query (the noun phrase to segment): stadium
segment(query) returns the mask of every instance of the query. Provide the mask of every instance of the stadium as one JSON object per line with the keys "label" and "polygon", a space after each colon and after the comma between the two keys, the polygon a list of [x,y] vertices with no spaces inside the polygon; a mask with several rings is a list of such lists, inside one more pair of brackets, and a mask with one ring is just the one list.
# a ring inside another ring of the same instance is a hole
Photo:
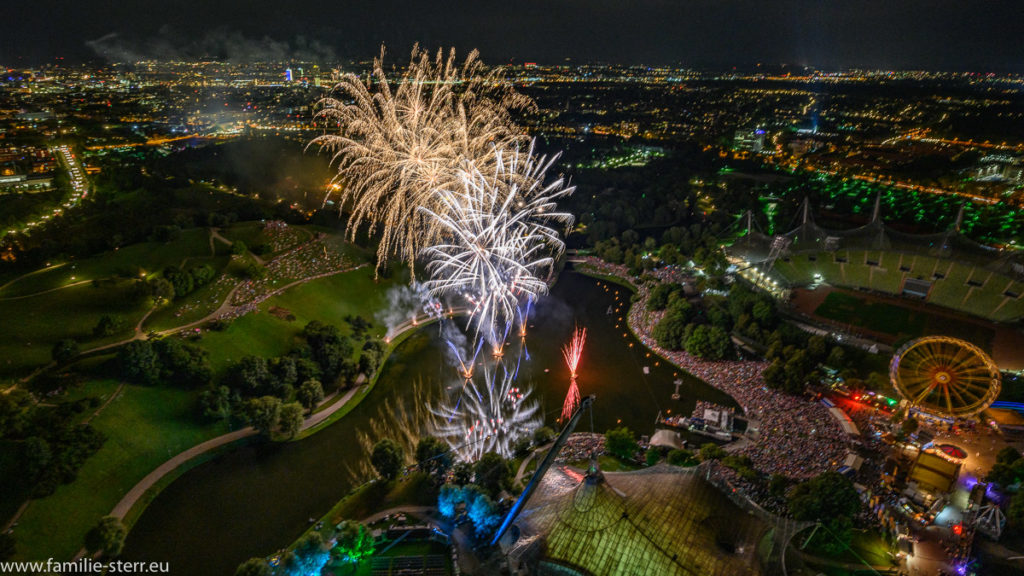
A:
{"label": "stadium", "polygon": [[812,217],[809,202],[805,200],[798,225],[787,233],[771,237],[760,232],[749,213],[746,218],[746,230],[727,250],[731,261],[744,277],[778,292],[822,283],[926,302],[994,322],[1013,323],[1024,317],[1024,265],[1017,254],[976,243],[959,233],[962,213],[948,230],[933,234],[912,235],[894,230],[883,223],[880,212],[880,202],[876,199],[873,215],[866,225],[850,230],[831,230],[818,226]]}

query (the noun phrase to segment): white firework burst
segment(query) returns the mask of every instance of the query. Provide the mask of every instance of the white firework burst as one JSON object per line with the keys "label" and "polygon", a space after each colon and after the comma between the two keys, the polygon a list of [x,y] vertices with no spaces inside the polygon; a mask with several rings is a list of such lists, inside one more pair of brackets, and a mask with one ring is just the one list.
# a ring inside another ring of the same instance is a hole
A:
{"label": "white firework burst", "polygon": [[434,56],[414,46],[409,66],[397,80],[389,81],[383,63],[384,50],[374,62],[373,73],[364,80],[353,74],[343,75],[335,89],[336,96],[322,99],[317,118],[340,132],[319,137],[310,143],[330,152],[338,170],[334,183],[341,187],[340,207],[350,209],[349,230],[353,237],[365,226],[371,234],[379,232],[378,266],[383,266],[392,253],[411,263],[422,248],[437,238],[433,223],[417,210],[421,205],[440,210],[434,191],[456,185],[459,166],[467,160],[483,166],[495,160],[495,151],[525,139],[509,117],[512,110],[533,108],[532,100],[514,91],[499,69],[485,70],[475,50],[459,66],[453,49],[446,55],[441,49]]}
{"label": "white firework burst", "polygon": [[456,189],[441,189],[437,195],[441,208],[437,211],[423,205],[419,210],[437,225],[441,239],[423,251],[428,279],[425,283],[431,294],[438,296],[456,294],[471,302],[470,317],[478,335],[484,335],[498,354],[513,322],[521,299],[534,299],[546,293],[555,258],[565,249],[556,226],[567,228],[573,222],[570,214],[556,211],[557,199],[572,193],[573,189],[560,178],[544,183],[546,172],[556,158],[535,157],[532,143],[525,152],[515,148],[495,153],[496,159],[491,172],[485,174],[476,164],[468,163],[460,172],[460,186]]}

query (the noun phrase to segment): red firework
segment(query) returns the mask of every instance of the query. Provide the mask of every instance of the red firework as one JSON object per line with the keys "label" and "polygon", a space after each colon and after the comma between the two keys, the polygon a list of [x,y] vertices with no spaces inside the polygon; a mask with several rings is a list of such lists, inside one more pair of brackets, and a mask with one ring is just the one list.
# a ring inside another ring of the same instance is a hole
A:
{"label": "red firework", "polygon": [[568,392],[563,405],[562,416],[563,421],[571,417],[571,416],[578,406],[580,401],[580,396],[578,387],[576,382],[577,368],[581,358],[584,345],[586,338],[586,329],[577,327],[574,332],[571,340],[567,345],[563,347],[563,356],[570,371],[571,378]]}

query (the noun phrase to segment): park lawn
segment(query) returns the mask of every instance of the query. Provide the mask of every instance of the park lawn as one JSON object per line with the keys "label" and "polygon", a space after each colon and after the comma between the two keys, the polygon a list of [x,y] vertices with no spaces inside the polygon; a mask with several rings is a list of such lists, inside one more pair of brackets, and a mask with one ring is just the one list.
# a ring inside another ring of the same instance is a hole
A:
{"label": "park lawn", "polygon": [[921,334],[927,321],[927,315],[907,308],[880,302],[870,302],[853,295],[834,291],[827,294],[825,301],[813,312],[818,316],[892,335],[914,335]]}
{"label": "park lawn", "polygon": [[[143,332],[155,331],[159,332],[168,330],[200,320],[216,310],[227,297],[230,292],[241,280],[229,274],[227,279],[219,275],[214,281],[182,298],[165,305],[152,313],[146,320],[143,326]],[[226,273],[230,258],[224,255],[219,257],[203,259],[221,273]]]}
{"label": "park lawn", "polygon": [[233,223],[226,227],[220,229],[219,234],[232,242],[242,241],[250,250],[263,243],[264,239],[262,233],[264,227],[264,223],[259,221],[248,221]]}
{"label": "park lawn", "polygon": [[[67,338],[76,339],[83,351],[102,345],[122,340],[132,335],[135,326],[148,310],[149,300],[134,298],[132,281],[124,281],[112,286],[96,287],[86,284],[24,299],[0,301],[0,316],[3,320],[4,328],[0,333],[0,379],[22,375],[50,362],[52,346],[58,341]],[[95,338],[91,332],[103,315],[109,315],[121,322],[121,329],[111,337]]]}
{"label": "park lawn", "polygon": [[23,276],[0,290],[0,297],[22,296],[61,287],[78,281],[108,278],[113,276],[135,278],[143,272],[149,274],[160,271],[171,265],[179,266],[185,258],[192,259],[211,256],[208,230],[202,227],[182,231],[180,239],[169,242],[142,242],[79,260],[74,260]]}
{"label": "park lawn", "polygon": [[[366,267],[310,281],[296,286],[262,303],[258,313],[251,313],[234,320],[225,331],[205,331],[199,344],[210,352],[211,365],[216,373],[220,373],[231,363],[250,355],[272,357],[286,354],[299,342],[298,335],[309,321],[316,320],[337,326],[345,333],[349,329],[344,319],[346,315],[360,315],[374,323],[372,334],[383,337],[384,327],[375,320],[375,314],[387,304],[386,292],[395,281],[383,280],[375,284],[372,267]],[[268,313],[272,307],[287,310],[295,319],[290,321]]]}
{"label": "park lawn", "polygon": [[[241,241],[251,250],[269,242],[270,238],[264,232],[265,221],[250,221],[232,224],[220,230],[220,235],[234,242]],[[305,226],[289,226],[287,231],[289,235],[287,241],[280,243],[277,250],[261,254],[262,259],[267,260],[287,251],[312,238],[314,233]]]}
{"label": "park lawn", "polygon": [[[228,431],[223,423],[203,423],[197,417],[194,391],[163,386],[151,387],[125,385],[124,391],[91,423],[108,437],[103,447],[84,464],[73,483],[60,486],[54,494],[30,504],[15,531],[19,557],[31,559],[47,558],[70,559],[82,546],[84,535],[98,519],[108,514],[130,488],[167,459],[188,448]],[[111,382],[97,382],[106,389]]]}
{"label": "park lawn", "polygon": [[833,291],[826,296],[825,301],[813,312],[817,316],[895,336],[897,345],[911,338],[931,334],[948,335],[969,341],[990,352],[995,334],[993,329],[976,323],[943,315],[882,302],[869,302],[864,298],[848,293]]}

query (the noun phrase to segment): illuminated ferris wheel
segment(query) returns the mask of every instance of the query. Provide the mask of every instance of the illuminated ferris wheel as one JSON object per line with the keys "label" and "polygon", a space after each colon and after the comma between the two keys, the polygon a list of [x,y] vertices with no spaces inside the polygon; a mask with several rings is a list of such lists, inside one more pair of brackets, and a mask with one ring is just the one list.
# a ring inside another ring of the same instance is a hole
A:
{"label": "illuminated ferris wheel", "polygon": [[927,336],[910,341],[898,350],[891,361],[890,370],[890,380],[897,391],[909,404],[922,410],[950,417],[968,417],[976,415],[988,407],[999,395],[1001,388],[1001,377],[997,366],[980,348],[962,340],[943,336]]}

